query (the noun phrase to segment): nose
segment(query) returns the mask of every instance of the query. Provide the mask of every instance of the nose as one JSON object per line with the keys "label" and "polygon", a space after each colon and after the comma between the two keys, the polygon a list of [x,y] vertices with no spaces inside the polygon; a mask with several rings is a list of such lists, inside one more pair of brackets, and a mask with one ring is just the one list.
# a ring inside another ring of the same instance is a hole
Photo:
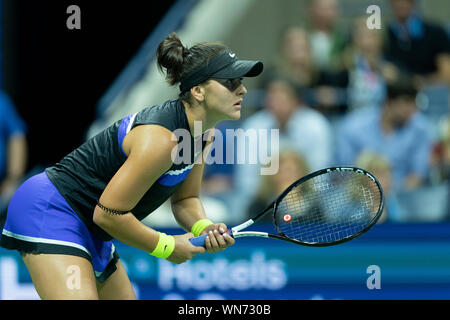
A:
{"label": "nose", "polygon": [[248,92],[244,84],[241,84],[238,88],[238,95],[241,96],[245,95]]}

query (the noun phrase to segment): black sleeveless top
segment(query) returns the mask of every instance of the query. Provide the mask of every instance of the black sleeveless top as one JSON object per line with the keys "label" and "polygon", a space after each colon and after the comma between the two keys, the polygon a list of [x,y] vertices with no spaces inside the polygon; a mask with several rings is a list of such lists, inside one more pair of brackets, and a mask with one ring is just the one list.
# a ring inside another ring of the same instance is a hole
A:
{"label": "black sleeveless top", "polygon": [[[111,236],[93,222],[93,213],[98,200],[109,181],[127,159],[122,147],[123,139],[130,130],[139,125],[152,124],[160,125],[175,133],[179,143],[183,143],[183,139],[190,138],[190,148],[182,148],[177,160],[184,159],[181,163],[175,160],[172,165],[150,188],[138,203],[131,211],[141,221],[168,199],[181,185],[193,167],[198,151],[202,151],[206,143],[203,135],[194,141],[190,133],[188,120],[183,106],[180,100],[170,100],[162,104],[144,109],[137,113],[126,117],[116,122],[83,144],[65,157],[55,165],[46,169],[46,173],[61,194],[85,224],[97,236],[105,241],[112,240]],[[182,152],[190,152],[188,162]],[[189,136],[177,134],[178,132],[189,132]]]}

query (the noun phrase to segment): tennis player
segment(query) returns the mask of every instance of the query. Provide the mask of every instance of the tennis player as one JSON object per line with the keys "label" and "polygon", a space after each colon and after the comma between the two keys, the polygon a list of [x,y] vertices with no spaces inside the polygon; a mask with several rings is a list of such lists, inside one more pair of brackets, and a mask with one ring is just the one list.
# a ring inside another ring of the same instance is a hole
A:
{"label": "tennis player", "polygon": [[[17,191],[11,200],[1,238],[1,247],[20,251],[38,294],[43,299],[136,299],[131,284],[112,242],[113,238],[174,263],[182,263],[201,253],[221,251],[235,242],[225,233],[227,226],[223,223],[214,223],[207,218],[199,197],[205,161],[195,162],[195,156],[206,156],[211,139],[214,126],[221,120],[239,119],[242,100],[247,91],[241,81],[242,77],[255,77],[263,71],[262,62],[240,60],[223,44],[212,42],[196,44],[190,48],[185,47],[176,34],[172,32],[159,46],[157,52],[158,66],[171,85],[180,84],[179,98],[148,108],[119,120],[66,156],[58,163],[26,181]],[[174,216],[179,224],[187,233],[172,236],[165,234],[139,222],[170,197]],[[173,154],[178,154],[181,138],[174,133],[178,128],[190,132],[191,146],[190,163],[174,161]],[[206,248],[193,246],[188,239],[208,232]],[[194,137],[194,121],[201,121],[203,130],[199,137]],[[194,156],[194,143],[201,141],[203,153]]]}

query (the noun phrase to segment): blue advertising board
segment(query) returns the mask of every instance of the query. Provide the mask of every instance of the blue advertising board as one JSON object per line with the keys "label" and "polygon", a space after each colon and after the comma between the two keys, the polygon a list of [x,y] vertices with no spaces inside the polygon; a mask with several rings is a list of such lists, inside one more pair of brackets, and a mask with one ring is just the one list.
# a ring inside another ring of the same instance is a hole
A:
{"label": "blue advertising board", "polygon": [[[128,273],[139,299],[160,300],[166,299],[213,300],[225,299],[229,300],[328,299],[450,299],[450,224],[383,224],[376,226],[366,234],[350,242],[331,247],[305,247],[277,240],[240,238],[235,245],[220,253],[199,255],[184,264],[176,265],[164,260],[155,258],[141,251],[117,242],[115,244]],[[0,299],[33,299],[38,298],[26,269],[17,252],[0,249]],[[164,229],[165,233],[180,233],[179,229]]]}

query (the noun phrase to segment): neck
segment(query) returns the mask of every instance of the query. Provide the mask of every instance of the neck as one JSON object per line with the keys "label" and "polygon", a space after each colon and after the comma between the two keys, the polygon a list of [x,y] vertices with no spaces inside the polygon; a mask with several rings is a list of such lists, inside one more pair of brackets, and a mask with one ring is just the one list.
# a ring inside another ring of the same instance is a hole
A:
{"label": "neck", "polygon": [[[221,120],[215,119],[211,116],[208,116],[204,106],[197,103],[195,106],[189,104],[188,102],[182,101],[188,121],[191,134],[194,138],[202,134],[208,130],[215,127],[215,125]],[[194,124],[197,122],[201,122],[201,130],[197,129],[200,128]]]}

